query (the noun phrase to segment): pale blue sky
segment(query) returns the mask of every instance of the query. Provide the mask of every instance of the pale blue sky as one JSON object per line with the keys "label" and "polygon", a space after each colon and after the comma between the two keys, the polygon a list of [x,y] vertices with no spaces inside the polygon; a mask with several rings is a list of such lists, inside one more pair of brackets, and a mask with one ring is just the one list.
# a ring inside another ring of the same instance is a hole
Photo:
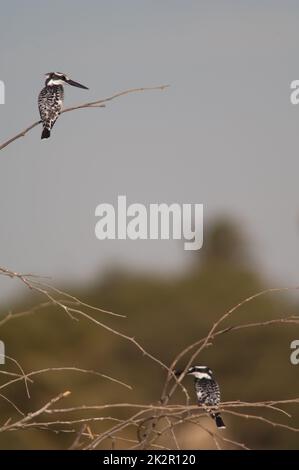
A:
{"label": "pale blue sky", "polygon": [[[37,96],[43,85],[43,74],[49,71],[62,71],[89,87],[89,91],[67,87],[65,104],[70,105],[107,96],[117,91],[132,87],[171,84],[168,91],[127,96],[108,105],[106,109],[84,110],[62,116],[57,122],[51,140],[41,143],[39,127],[0,153],[0,244],[1,248],[0,265],[21,271],[31,271],[59,278],[87,282],[97,273],[114,264],[137,268],[177,273],[189,263],[190,255],[177,242],[131,241],[99,242],[94,235],[94,210],[100,202],[114,203],[120,193],[126,195],[129,202],[204,203],[206,221],[219,214],[230,215],[240,221],[250,237],[253,255],[272,284],[299,284],[299,159],[298,150],[299,106],[291,106],[289,99],[289,82],[299,78],[299,4],[295,1],[154,0],[56,1],[12,1],[1,4],[0,33],[1,60],[0,79],[6,83],[6,104],[0,106],[0,139],[4,140],[37,119]],[[0,289],[4,292],[10,281],[0,280]]]}

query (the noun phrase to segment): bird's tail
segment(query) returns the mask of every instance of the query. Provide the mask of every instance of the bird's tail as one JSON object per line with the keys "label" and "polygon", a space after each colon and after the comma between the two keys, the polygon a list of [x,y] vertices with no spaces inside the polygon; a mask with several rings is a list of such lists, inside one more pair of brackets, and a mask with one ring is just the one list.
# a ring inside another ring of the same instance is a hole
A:
{"label": "bird's tail", "polygon": [[215,421],[217,428],[221,429],[225,429],[226,427],[223,420],[222,419],[221,414],[219,413],[215,413],[211,414],[211,416]]}
{"label": "bird's tail", "polygon": [[50,130],[48,128],[44,127],[41,135],[41,139],[46,139],[50,137]]}

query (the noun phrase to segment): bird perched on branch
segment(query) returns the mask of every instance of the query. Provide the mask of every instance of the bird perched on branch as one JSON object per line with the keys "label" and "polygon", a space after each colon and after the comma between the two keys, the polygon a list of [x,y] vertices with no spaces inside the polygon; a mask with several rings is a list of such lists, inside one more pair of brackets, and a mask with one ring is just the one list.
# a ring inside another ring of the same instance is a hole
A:
{"label": "bird perched on branch", "polygon": [[67,84],[84,89],[88,89],[87,87],[70,79],[66,74],[57,72],[46,73],[45,87],[41,91],[38,97],[38,104],[40,116],[43,124],[43,130],[41,135],[41,139],[49,138],[51,130],[60,114],[62,109],[64,96],[64,90],[63,85]]}
{"label": "bird perched on branch", "polygon": [[[211,369],[205,366],[192,366],[187,370],[186,375],[192,375],[194,378],[194,383],[196,395],[197,395],[198,405],[203,406],[209,412],[210,416],[214,419],[216,424],[219,429],[222,429],[226,427],[219,412],[215,410],[219,406],[220,400],[220,390],[219,386],[214,377]],[[179,376],[184,372],[182,371],[176,371],[174,375]],[[212,407],[214,410],[211,410]]]}

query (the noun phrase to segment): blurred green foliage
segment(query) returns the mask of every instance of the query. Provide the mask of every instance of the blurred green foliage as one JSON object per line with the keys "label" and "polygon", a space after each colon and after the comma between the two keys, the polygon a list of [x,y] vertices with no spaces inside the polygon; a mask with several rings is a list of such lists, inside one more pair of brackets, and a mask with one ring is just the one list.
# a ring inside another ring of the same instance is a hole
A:
{"label": "blurred green foliage", "polygon": [[[98,320],[136,338],[150,352],[167,364],[187,345],[205,336],[215,320],[231,307],[247,297],[267,287],[249,258],[247,246],[237,226],[225,220],[217,220],[205,232],[204,246],[200,252],[193,255],[193,262],[188,272],[168,278],[112,271],[100,283],[95,278],[93,284],[80,289],[70,286],[64,290],[91,304],[124,315],[128,318],[115,318],[103,313],[93,314]],[[61,406],[120,402],[143,403],[156,402],[159,398],[166,374],[128,342],[82,319],[75,321],[53,306],[34,314],[8,322],[0,328],[0,336],[6,345],[6,353],[18,360],[27,372],[41,368],[71,366],[93,369],[133,385],[132,391],[101,378],[72,372],[50,372],[36,377],[30,386],[31,398],[26,397],[24,383],[19,382],[0,392],[14,401],[23,412],[35,410],[55,395],[68,389],[73,393]],[[290,364],[290,342],[299,337],[298,329],[291,325],[274,325],[228,333],[220,337],[202,353],[196,363],[209,365],[213,369],[221,387],[223,401],[235,400],[254,401],[299,397],[299,367]],[[298,434],[259,422],[226,415],[229,436],[254,448],[299,448]],[[298,310],[294,297],[275,293],[262,296],[242,306],[225,324],[234,325],[296,314]],[[61,434],[40,430],[2,433],[0,441],[0,448],[67,448],[75,438],[73,434]],[[266,416],[299,427],[299,407],[291,406],[292,419],[275,412],[262,412]],[[10,418],[14,419],[19,415],[4,399],[0,399],[1,424]],[[21,311],[43,299],[33,296],[17,301],[12,308],[13,312]],[[94,432],[108,428],[103,424],[90,424]],[[114,410],[113,415],[117,417],[127,416],[125,410]],[[184,398],[179,391],[172,402],[182,402]],[[192,396],[192,380],[186,377],[186,384]],[[15,366],[6,363],[5,370],[16,371]],[[73,414],[72,417],[87,416],[86,412]],[[89,416],[101,416],[101,412],[90,412]],[[0,376],[1,384],[8,379],[4,376]],[[185,445],[194,447],[194,441],[190,442]],[[127,437],[136,438],[132,431]],[[46,415],[46,420],[55,418]],[[213,447],[212,441],[206,445]],[[8,310],[2,309],[2,315]],[[77,424],[73,429],[81,428]]]}

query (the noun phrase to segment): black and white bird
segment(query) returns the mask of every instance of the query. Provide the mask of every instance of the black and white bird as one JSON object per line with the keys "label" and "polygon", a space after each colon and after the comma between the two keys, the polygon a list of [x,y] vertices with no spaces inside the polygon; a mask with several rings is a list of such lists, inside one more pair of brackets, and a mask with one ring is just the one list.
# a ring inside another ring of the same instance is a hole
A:
{"label": "black and white bird", "polygon": [[66,74],[58,72],[52,72],[46,74],[45,86],[38,95],[38,104],[40,116],[43,124],[43,131],[41,135],[41,139],[49,138],[51,130],[60,114],[62,109],[64,96],[64,90],[63,85],[67,84],[84,89],[88,89],[87,87],[70,79]]}
{"label": "black and white bird", "polygon": [[[204,406],[214,420],[218,428],[222,429],[226,427],[219,412],[216,411],[216,410],[220,403],[220,389],[218,384],[215,379],[212,371],[209,367],[203,366],[192,366],[187,370],[186,375],[192,375],[194,378],[194,384],[198,402],[199,406]],[[174,375],[179,376],[182,374],[182,371],[176,371]],[[213,410],[209,409],[213,407]]]}

